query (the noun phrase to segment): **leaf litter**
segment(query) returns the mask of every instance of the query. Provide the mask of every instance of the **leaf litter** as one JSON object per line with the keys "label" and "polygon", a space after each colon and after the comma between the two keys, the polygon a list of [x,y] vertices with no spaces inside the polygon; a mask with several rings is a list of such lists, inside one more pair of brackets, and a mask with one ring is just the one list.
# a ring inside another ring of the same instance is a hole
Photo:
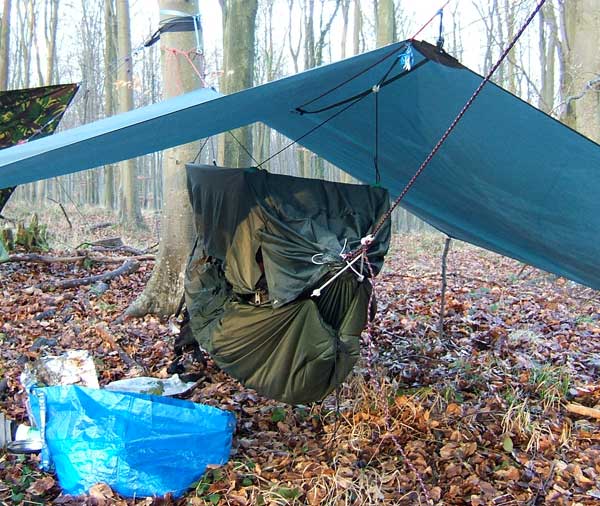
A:
{"label": "leaf litter", "polygon": [[[184,498],[125,499],[100,483],[85,497],[62,496],[53,476],[39,471],[37,456],[0,455],[0,501],[9,504],[46,504],[301,505],[433,504],[448,505],[592,505],[600,502],[600,420],[572,413],[565,408],[570,403],[600,409],[600,293],[469,245],[454,242],[448,258],[448,279],[443,338],[438,337],[442,236],[424,234],[398,237],[376,286],[378,314],[366,343],[374,343],[370,356],[362,359],[337,394],[311,406],[288,406],[261,397],[218,370],[209,358],[204,365],[185,357],[189,369],[202,375],[188,399],[233,411],[239,421],[229,464],[209,470]],[[119,317],[148,280],[154,263],[146,260],[135,273],[113,279],[107,287],[82,286],[58,291],[43,291],[35,286],[72,277],[100,274],[113,268],[102,263],[0,264],[2,372],[1,409],[14,420],[25,421],[25,394],[17,378],[27,363],[41,356],[61,353],[68,349],[87,349],[95,359],[101,385],[141,373],[128,365],[105,336],[108,331],[119,347],[151,376],[168,378],[174,332],[172,323],[152,316],[122,322]]]}

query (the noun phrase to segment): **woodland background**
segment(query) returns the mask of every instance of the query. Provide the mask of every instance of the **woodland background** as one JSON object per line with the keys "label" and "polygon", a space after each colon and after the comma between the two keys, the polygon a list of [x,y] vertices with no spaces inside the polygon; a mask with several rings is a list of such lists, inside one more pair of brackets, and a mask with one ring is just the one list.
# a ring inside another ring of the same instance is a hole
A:
{"label": "woodland background", "polygon": [[[231,459],[225,467],[209,471],[184,498],[123,499],[101,483],[85,497],[64,496],[52,475],[39,472],[37,458],[0,454],[0,504],[123,505],[127,504],[228,505],[406,505],[425,504],[487,506],[592,505],[600,504],[600,300],[598,292],[469,245],[448,241],[402,210],[394,216],[395,237],[385,268],[375,281],[379,315],[364,336],[364,356],[337,395],[311,406],[292,407],[262,398],[219,371],[209,359],[204,365],[185,361],[202,376],[189,398],[234,411],[238,422]],[[181,165],[192,160],[242,166],[254,164],[240,143],[260,162],[290,141],[260,124],[228,134],[130,161],[19,187],[3,212],[8,226],[37,212],[53,251],[43,253],[41,262],[21,261],[18,250],[9,262],[0,264],[0,409],[14,419],[25,420],[25,394],[18,378],[26,362],[74,348],[87,349],[94,357],[101,384],[140,373],[166,378],[177,332],[172,315],[180,299],[183,266],[193,236]],[[214,86],[225,94],[411,36],[440,6],[436,4],[425,14],[410,0],[131,0],[3,0],[0,30],[0,90],[80,80],[81,90],[61,123],[65,129],[202,86]],[[600,23],[600,0],[549,0],[495,76],[495,82],[598,142],[600,135],[600,52],[596,50]],[[533,0],[452,0],[444,10],[445,49],[482,74],[489,69],[534,5]],[[296,145],[270,160],[269,171],[350,182],[348,175]],[[205,44],[192,32],[163,34],[160,45],[141,47],[158,26],[158,8],[204,15]],[[105,273],[124,261],[136,268],[107,282],[66,287],[60,283]],[[117,236],[127,245],[111,251],[92,242]],[[438,19],[421,34],[432,43],[438,39]],[[490,135],[501,135],[490,120]],[[441,284],[440,257],[446,273]]]}

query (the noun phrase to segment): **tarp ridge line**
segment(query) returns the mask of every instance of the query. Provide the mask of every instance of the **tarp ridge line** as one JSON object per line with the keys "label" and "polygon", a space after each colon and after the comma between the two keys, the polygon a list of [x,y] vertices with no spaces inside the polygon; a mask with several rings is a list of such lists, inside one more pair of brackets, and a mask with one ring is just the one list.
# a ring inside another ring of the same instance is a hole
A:
{"label": "tarp ridge line", "polygon": [[[355,95],[316,110],[308,110],[302,109],[298,106],[295,110],[301,114],[315,114],[327,111],[354,100],[368,95],[373,92],[372,87]],[[415,70],[420,67],[431,61],[425,57],[424,59],[412,66],[411,70],[406,70],[397,75],[376,85],[383,88],[408,75],[413,70]]]}
{"label": "tarp ridge line", "polygon": [[306,106],[311,104],[335,91],[358,77],[359,77],[400,51],[405,49],[407,45],[404,41],[402,45],[395,47],[394,50],[386,54],[381,58],[357,73],[351,76],[337,85],[328,90],[324,92],[318,96],[302,104],[296,108],[297,112],[303,115],[302,109]]}

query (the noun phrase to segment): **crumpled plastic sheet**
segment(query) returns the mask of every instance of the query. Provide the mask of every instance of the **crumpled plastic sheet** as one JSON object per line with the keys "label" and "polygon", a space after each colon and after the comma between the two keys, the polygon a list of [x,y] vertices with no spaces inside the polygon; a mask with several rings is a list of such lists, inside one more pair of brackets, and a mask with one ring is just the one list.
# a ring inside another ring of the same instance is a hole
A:
{"label": "crumpled plastic sheet", "polygon": [[96,483],[104,482],[121,495],[128,497],[162,496],[170,492],[175,497],[179,497],[204,474],[207,464],[218,465],[226,463],[229,457],[236,417],[232,413],[209,406],[172,398],[142,394],[119,392],[74,386],[53,386],[31,389],[30,396],[32,411],[45,443],[42,453],[42,467],[56,471],[61,488],[68,494],[77,495],[85,493]]}

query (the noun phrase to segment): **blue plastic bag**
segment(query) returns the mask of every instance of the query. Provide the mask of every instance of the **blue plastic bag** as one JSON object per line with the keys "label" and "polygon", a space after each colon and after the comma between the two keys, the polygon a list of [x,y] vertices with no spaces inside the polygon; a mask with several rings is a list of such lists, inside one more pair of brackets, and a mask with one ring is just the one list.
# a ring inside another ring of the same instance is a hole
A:
{"label": "blue plastic bag", "polygon": [[42,452],[42,467],[46,469],[54,468],[61,486],[66,493],[76,495],[87,492],[95,483],[104,482],[121,495],[131,497],[162,496],[169,492],[178,498],[204,474],[207,464],[223,464],[228,460],[236,418],[229,412],[208,406],[166,397],[93,389],[76,386],[54,386],[32,389],[30,396],[31,410],[45,442]]}

